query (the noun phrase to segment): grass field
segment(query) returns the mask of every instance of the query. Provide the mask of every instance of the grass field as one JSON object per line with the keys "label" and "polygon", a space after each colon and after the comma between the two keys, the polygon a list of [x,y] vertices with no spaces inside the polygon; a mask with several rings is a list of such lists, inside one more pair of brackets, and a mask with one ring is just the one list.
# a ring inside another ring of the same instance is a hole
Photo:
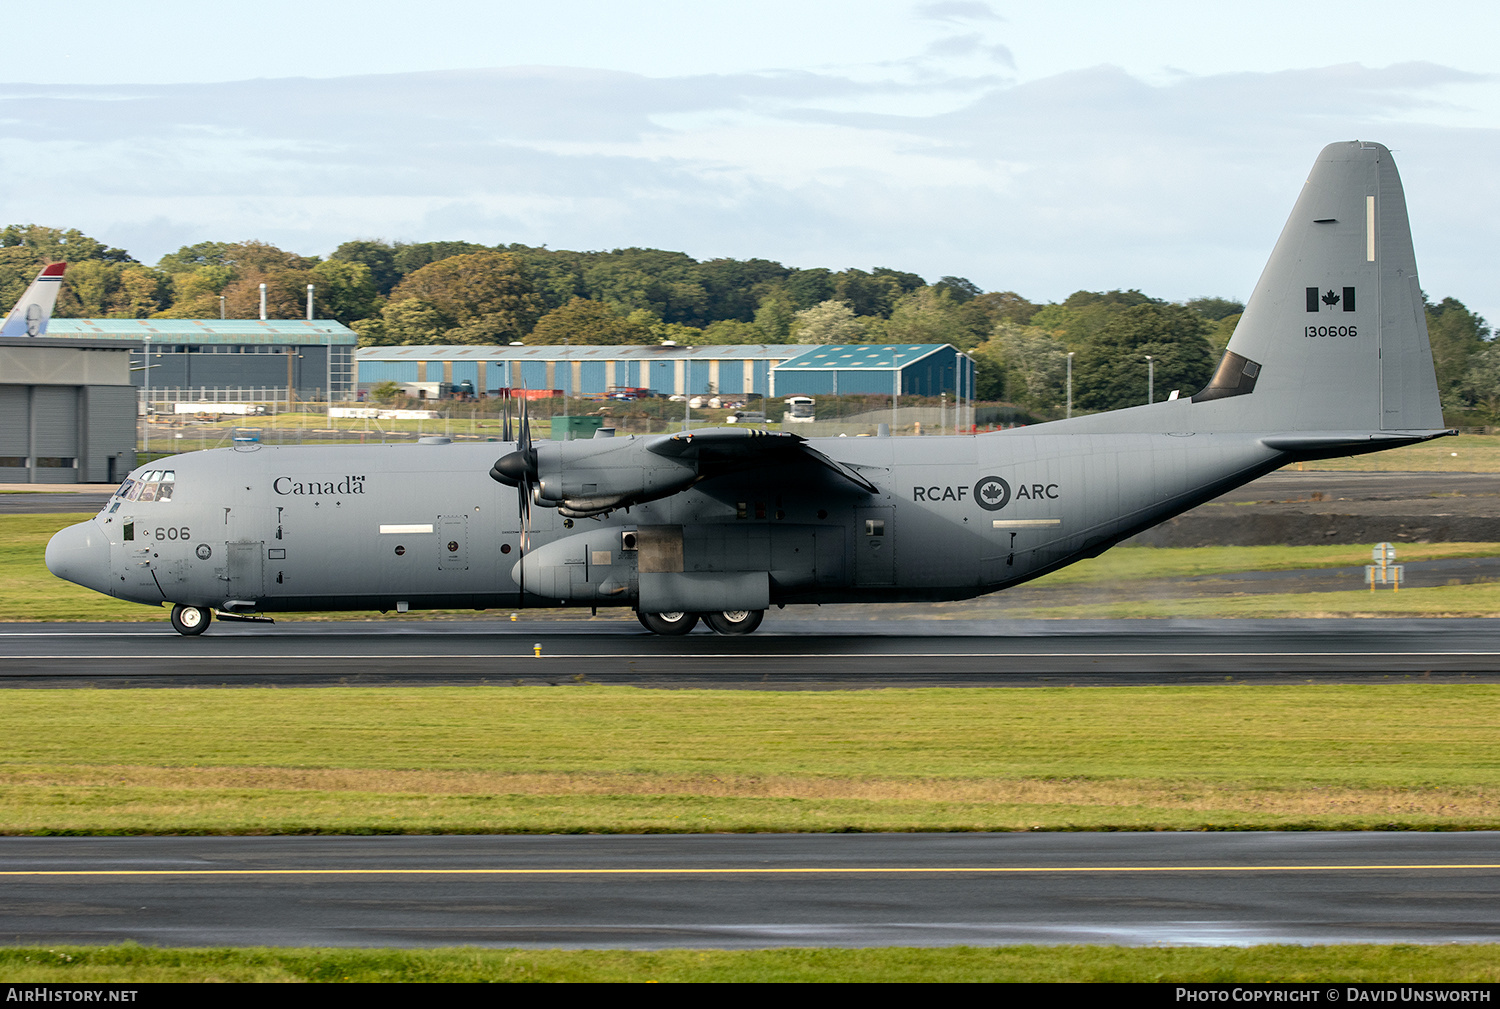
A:
{"label": "grass field", "polygon": [[[647,691],[593,686],[292,690],[11,690],[0,713],[0,834],[840,831],[1266,829],[1500,829],[1499,686],[1422,684],[1409,679],[1378,687],[1326,686],[808,692]],[[0,978],[8,982],[297,981],[1488,981],[1500,980],[1496,946],[1356,946],[1207,949],[1088,947],[624,952],[607,951],[263,949],[166,950],[125,947],[0,948]],[[1095,604],[1034,615],[1290,615],[1376,613],[1500,614],[1500,584],[1409,590],[1374,597],[1364,592]],[[0,559],[9,566],[0,620],[163,619],[162,610],[114,601],[52,578],[40,561],[47,536],[81,516],[0,516]],[[1049,577],[1059,584],[1124,584],[1233,571],[1332,567],[1365,562],[1368,546],[1181,550],[1119,549]],[[1493,555],[1494,543],[1403,546],[1402,560]]]}
{"label": "grass field", "polygon": [[178,690],[8,691],[0,722],[0,833],[459,833],[1193,829],[1489,829],[1499,827],[1500,686],[1393,683],[1388,686],[1219,687],[997,690],[947,689],[822,692],[657,691],[598,686]]}
{"label": "grass field", "polygon": [[671,950],[652,952],[601,950],[264,948],[248,949],[158,949],[128,945],[108,947],[57,946],[0,948],[0,981],[11,983],[294,982],[331,983],[409,982],[960,982],[1387,982],[1494,982],[1500,979],[1500,947],[1489,945],[1451,946],[1263,946],[1244,948],[1136,948],[1089,946],[976,948],[778,949],[747,951]]}

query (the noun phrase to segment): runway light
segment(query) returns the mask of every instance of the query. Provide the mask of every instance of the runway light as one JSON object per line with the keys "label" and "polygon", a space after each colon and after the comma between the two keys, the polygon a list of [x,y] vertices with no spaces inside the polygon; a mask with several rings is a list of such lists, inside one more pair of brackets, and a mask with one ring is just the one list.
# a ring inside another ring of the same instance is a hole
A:
{"label": "runway light", "polygon": [[541,651],[542,647],[540,643],[536,643],[533,647],[534,647],[534,657],[541,657]]}

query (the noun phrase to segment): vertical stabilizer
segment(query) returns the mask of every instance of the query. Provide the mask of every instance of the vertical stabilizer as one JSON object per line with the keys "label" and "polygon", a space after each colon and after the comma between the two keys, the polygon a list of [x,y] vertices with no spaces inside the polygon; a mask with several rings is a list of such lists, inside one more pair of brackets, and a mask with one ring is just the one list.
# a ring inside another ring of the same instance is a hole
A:
{"label": "vertical stabilizer", "polygon": [[1402,186],[1389,150],[1380,144],[1355,141],[1329,145],[1320,154],[1241,319],[1212,383],[1193,399],[1214,415],[1219,430],[1412,432],[1440,430],[1443,422]]}
{"label": "vertical stabilizer", "polygon": [[10,312],[0,329],[0,337],[40,336],[46,332],[67,264],[62,262],[46,265]]}

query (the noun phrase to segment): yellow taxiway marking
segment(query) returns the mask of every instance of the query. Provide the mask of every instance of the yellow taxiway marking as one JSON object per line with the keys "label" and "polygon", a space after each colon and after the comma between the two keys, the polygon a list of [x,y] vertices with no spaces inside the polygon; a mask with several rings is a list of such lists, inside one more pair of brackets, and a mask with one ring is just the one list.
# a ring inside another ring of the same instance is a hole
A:
{"label": "yellow taxiway marking", "polygon": [[81,876],[265,876],[286,875],[309,876],[396,875],[488,875],[499,876],[558,875],[819,874],[941,874],[976,873],[987,874],[1215,872],[1367,871],[1379,870],[1500,870],[1500,863],[1455,863],[1451,864],[1395,864],[1127,866],[899,867],[743,867],[691,868],[461,868],[193,869],[109,870],[0,870],[0,877]]}

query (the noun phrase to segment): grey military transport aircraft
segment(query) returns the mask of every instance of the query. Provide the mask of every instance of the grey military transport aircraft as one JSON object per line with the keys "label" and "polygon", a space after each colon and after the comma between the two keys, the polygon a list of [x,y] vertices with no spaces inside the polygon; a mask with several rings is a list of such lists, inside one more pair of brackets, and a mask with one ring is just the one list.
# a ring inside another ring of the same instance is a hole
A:
{"label": "grey military transport aircraft", "polygon": [[1449,434],[1443,424],[1401,182],[1389,151],[1379,144],[1347,141],[1322,150],[1210,384],[1190,397],[1013,430],[969,436],[808,440],[786,432],[722,429],[565,442],[533,442],[524,415],[512,445],[449,443],[317,448],[239,445],[160,459],[132,473],[97,517],[57,532],[45,550],[53,574],[104,593],[149,605],[173,604],[171,623],[182,634],[200,634],[213,619],[260,619],[272,612],[365,609],[629,606],[655,634],[684,634],[701,620],[721,635],[752,632],[769,606],[790,603],[954,600],[1002,590],[1072,563],[1290,462],[1370,452]]}

